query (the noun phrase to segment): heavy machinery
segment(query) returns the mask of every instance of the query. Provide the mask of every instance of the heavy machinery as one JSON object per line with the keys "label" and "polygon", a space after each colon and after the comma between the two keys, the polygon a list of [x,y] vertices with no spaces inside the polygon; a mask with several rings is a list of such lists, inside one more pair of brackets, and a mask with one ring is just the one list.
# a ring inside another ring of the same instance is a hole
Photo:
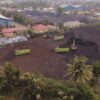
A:
{"label": "heavy machinery", "polygon": [[18,49],[20,50],[15,50],[15,55],[18,56],[29,54],[31,53],[31,50],[29,49]]}
{"label": "heavy machinery", "polygon": [[58,47],[56,48],[55,49],[55,53],[63,53],[70,52],[70,48],[62,48]]}

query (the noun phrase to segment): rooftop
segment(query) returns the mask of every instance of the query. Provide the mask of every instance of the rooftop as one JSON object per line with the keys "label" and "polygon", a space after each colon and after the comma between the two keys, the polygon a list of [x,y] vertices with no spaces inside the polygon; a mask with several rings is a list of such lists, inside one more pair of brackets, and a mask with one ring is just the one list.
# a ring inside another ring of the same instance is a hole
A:
{"label": "rooftop", "polygon": [[12,20],[14,19],[8,18],[0,14],[0,19],[11,20]]}
{"label": "rooftop", "polygon": [[33,26],[32,29],[35,30],[47,30],[49,28],[47,26],[40,24],[39,25]]}

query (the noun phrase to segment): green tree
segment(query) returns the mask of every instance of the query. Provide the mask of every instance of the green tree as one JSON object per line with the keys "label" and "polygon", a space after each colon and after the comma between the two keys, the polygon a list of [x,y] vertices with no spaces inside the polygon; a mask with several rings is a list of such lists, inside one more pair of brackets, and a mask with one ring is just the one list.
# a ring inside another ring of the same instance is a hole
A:
{"label": "green tree", "polygon": [[63,23],[59,23],[59,28],[60,30],[64,30],[64,26]]}
{"label": "green tree", "polygon": [[100,61],[96,61],[93,65],[93,71],[94,77],[96,81],[97,83],[98,81],[98,79],[100,75]]}
{"label": "green tree", "polygon": [[21,73],[20,69],[14,68],[16,67],[12,64],[8,62],[5,64],[4,74],[7,81],[9,85],[16,86],[18,86],[19,81]]}
{"label": "green tree", "polygon": [[73,59],[72,63],[67,65],[68,68],[66,74],[68,77],[71,77],[69,78],[77,84],[80,83],[84,83],[85,84],[90,81],[93,75],[92,76],[92,72],[91,65],[87,65],[87,62],[88,58],[81,56],[77,56]]}
{"label": "green tree", "polygon": [[60,14],[64,13],[64,9],[60,7],[58,7],[56,11]]}
{"label": "green tree", "polygon": [[5,23],[5,27],[8,28],[9,26],[7,20]]}
{"label": "green tree", "polygon": [[100,100],[99,96],[95,94],[95,93],[92,88],[88,85],[81,84],[77,87],[80,92],[78,94],[75,100]]}
{"label": "green tree", "polygon": [[44,25],[48,25],[49,23],[50,22],[46,19],[42,22]]}

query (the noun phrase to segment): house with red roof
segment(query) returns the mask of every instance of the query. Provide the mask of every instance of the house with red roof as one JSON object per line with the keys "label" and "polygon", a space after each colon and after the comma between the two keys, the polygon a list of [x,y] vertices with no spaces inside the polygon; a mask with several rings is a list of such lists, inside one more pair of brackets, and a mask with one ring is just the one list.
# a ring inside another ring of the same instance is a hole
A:
{"label": "house with red roof", "polygon": [[48,27],[44,25],[40,24],[33,26],[32,27],[33,32],[38,33],[44,33],[48,31]]}
{"label": "house with red roof", "polygon": [[14,36],[13,31],[11,28],[6,28],[2,29],[2,34],[6,37],[13,37]]}

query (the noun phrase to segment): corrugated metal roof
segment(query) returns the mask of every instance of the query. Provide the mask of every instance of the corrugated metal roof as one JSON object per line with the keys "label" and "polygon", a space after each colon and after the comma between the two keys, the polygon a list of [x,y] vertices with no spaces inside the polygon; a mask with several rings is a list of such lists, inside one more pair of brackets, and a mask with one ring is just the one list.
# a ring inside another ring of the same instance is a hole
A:
{"label": "corrugated metal roof", "polygon": [[14,20],[13,19],[5,17],[6,16],[0,15],[0,19],[10,20]]}

